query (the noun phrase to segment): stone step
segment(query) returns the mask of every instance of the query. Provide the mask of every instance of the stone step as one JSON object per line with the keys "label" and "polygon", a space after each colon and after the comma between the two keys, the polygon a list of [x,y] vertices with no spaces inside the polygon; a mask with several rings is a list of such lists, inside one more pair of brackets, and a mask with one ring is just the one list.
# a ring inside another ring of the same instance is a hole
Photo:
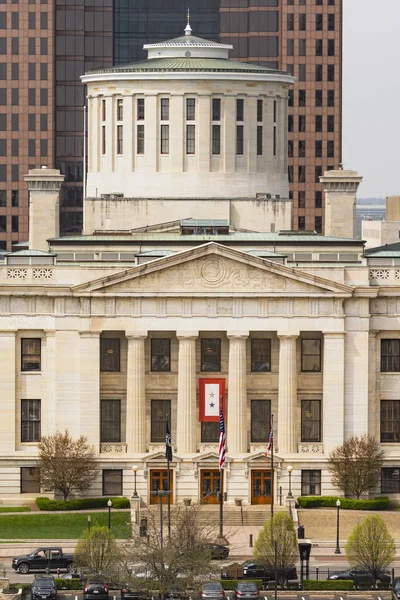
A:
{"label": "stone step", "polygon": [[[270,517],[270,506],[266,505],[262,508],[259,506],[243,507],[243,512],[239,507],[225,506],[223,514],[224,524],[227,526],[237,527],[246,526],[262,526]],[[218,526],[219,522],[219,505],[207,505],[202,507],[198,514],[198,518],[201,523]],[[273,508],[275,512],[286,511],[285,507],[278,506]],[[152,506],[147,509],[155,512],[159,510],[159,506]],[[175,507],[171,505],[171,516],[174,513]]]}

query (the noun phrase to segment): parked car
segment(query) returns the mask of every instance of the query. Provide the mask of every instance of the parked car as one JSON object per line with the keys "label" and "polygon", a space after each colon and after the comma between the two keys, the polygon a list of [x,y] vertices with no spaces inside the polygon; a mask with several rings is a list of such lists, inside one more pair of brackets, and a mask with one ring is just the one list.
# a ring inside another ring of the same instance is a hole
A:
{"label": "parked car", "polygon": [[27,555],[17,556],[12,559],[12,568],[20,573],[25,574],[32,570],[40,571],[65,569],[69,571],[73,569],[73,554],[67,553],[63,553],[63,550],[59,547],[42,547]]}
{"label": "parked car", "polygon": [[109,600],[109,593],[107,585],[105,583],[93,582],[88,582],[86,583],[83,596],[84,600]]}
{"label": "parked car", "polygon": [[207,545],[210,547],[211,553],[211,558],[215,560],[228,558],[229,554],[229,548],[226,546],[219,544],[215,544],[211,543]]}
{"label": "parked car", "polygon": [[[243,579],[261,579],[265,583],[269,581],[274,580],[275,576],[273,570],[266,569],[254,562],[249,561],[244,564],[243,569]],[[296,567],[292,567],[287,569],[286,576],[286,580],[297,580],[297,571]]]}
{"label": "parked car", "polygon": [[[333,574],[328,577],[328,580],[352,580],[355,585],[371,585],[372,587],[373,581],[372,574],[366,570],[358,569],[351,569],[346,571]],[[391,578],[389,572],[381,572],[377,579],[377,583],[381,583],[386,585],[390,584]]]}
{"label": "parked car", "polygon": [[234,589],[233,596],[234,600],[260,600],[260,595],[259,590],[257,584],[254,582],[249,582],[239,581]]}
{"label": "parked car", "polygon": [[50,576],[40,576],[36,577],[32,583],[31,594],[31,600],[56,600],[57,596],[57,587],[55,582],[54,577],[49,575]]}
{"label": "parked car", "polygon": [[170,590],[165,593],[164,598],[167,600],[185,600],[187,596],[186,595],[182,590],[176,589],[172,589],[174,590]]}
{"label": "parked car", "polygon": [[149,592],[145,590],[135,590],[131,588],[133,587],[128,586],[124,586],[121,590],[121,600],[150,600],[151,596]]}
{"label": "parked car", "polygon": [[220,600],[225,598],[225,593],[223,588],[220,582],[207,582],[202,585],[200,595],[201,598],[207,600]]}
{"label": "parked car", "polygon": [[397,600],[400,599],[400,579],[396,579],[393,586],[392,591],[392,598],[393,600]]}

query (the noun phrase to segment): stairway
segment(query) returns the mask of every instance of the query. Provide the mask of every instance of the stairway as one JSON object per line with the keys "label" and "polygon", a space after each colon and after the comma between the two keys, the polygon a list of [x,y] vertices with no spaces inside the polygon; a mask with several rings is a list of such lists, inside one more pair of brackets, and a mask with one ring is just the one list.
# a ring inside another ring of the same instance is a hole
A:
{"label": "stairway", "polygon": [[[230,527],[253,526],[261,527],[270,517],[270,506],[267,505],[259,506],[245,506],[241,511],[241,507],[224,506],[223,517],[224,525]],[[199,522],[216,527],[219,523],[219,505],[203,505],[199,513]],[[278,506],[274,506],[275,512],[288,510],[284,507]],[[159,511],[159,506],[149,506],[147,510],[154,511]],[[176,507],[171,505],[171,517]]]}

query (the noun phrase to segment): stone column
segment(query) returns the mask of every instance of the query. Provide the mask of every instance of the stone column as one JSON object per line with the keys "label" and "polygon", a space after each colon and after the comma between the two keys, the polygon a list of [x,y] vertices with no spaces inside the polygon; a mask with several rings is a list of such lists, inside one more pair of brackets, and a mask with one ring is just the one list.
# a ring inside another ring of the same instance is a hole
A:
{"label": "stone column", "polygon": [[[352,330],[346,326],[345,361],[345,374],[344,372],[345,382],[344,417],[345,429],[344,436],[347,441],[350,437],[363,435],[368,433],[368,389],[369,367],[369,330]],[[359,323],[360,328],[366,324]]]}
{"label": "stone column", "polygon": [[145,340],[147,336],[147,332],[139,331],[125,333],[128,341],[127,380],[126,430],[127,449],[128,453],[144,453],[146,450],[146,417],[145,394]]}
{"label": "stone column", "polygon": [[56,425],[57,407],[57,384],[56,386],[57,376],[56,349],[56,330],[44,330],[46,337],[45,357],[43,357],[45,368],[46,391],[45,396],[41,403],[41,435],[51,435],[55,433],[57,429]]}
{"label": "stone column", "polygon": [[323,365],[323,404],[322,408],[324,453],[327,455],[337,446],[342,444],[344,440],[344,332],[324,332]]}
{"label": "stone column", "polygon": [[90,443],[100,450],[100,331],[80,331],[80,430],[82,435],[85,435]]}
{"label": "stone column", "polygon": [[279,379],[278,402],[278,441],[277,445],[280,453],[285,454],[297,453],[296,413],[297,401],[297,373],[296,350],[296,341],[298,337],[298,333],[288,333],[277,333],[280,340],[279,359]]}
{"label": "stone column", "polygon": [[229,344],[229,362],[228,385],[227,422],[227,449],[230,454],[244,454],[248,452],[247,429],[247,398],[246,375],[246,341],[250,332],[228,332]]}
{"label": "stone column", "polygon": [[177,406],[178,422],[176,439],[178,453],[187,454],[195,453],[197,448],[197,441],[196,428],[197,424],[196,415],[196,340],[198,336],[198,332],[190,331],[186,332],[177,332],[177,337],[179,341],[178,374],[178,393]]}
{"label": "stone column", "polygon": [[16,363],[16,338],[15,331],[2,331],[0,334],[0,395],[1,399],[0,408],[0,449],[3,455],[14,454],[16,441],[16,424],[15,420],[16,414],[20,414],[20,410],[16,411],[16,369],[21,370],[20,357],[18,357],[18,363]]}

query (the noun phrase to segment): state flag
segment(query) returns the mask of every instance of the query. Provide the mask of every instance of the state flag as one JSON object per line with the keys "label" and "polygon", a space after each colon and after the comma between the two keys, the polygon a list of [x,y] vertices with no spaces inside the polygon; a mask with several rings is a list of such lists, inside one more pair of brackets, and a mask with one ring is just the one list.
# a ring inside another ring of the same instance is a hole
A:
{"label": "state flag", "polygon": [[220,398],[225,396],[225,379],[199,379],[199,387],[200,413],[199,420],[202,422],[219,422],[220,416]]}

